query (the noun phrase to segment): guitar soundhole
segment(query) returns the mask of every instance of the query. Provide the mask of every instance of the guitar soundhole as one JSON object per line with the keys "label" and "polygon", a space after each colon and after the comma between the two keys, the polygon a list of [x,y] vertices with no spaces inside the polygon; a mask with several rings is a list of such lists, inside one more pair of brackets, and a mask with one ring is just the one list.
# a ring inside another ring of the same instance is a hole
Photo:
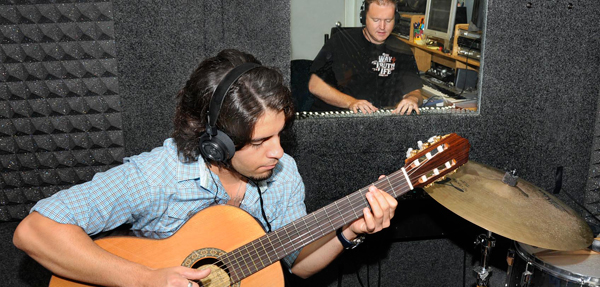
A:
{"label": "guitar soundhole", "polygon": [[199,285],[205,287],[223,287],[227,286],[236,287],[240,287],[240,282],[233,284],[231,284],[228,267],[216,258],[225,254],[227,252],[214,248],[203,248],[193,252],[186,258],[182,264],[182,266],[199,269],[200,268],[210,268],[211,272],[209,276],[200,280]]}

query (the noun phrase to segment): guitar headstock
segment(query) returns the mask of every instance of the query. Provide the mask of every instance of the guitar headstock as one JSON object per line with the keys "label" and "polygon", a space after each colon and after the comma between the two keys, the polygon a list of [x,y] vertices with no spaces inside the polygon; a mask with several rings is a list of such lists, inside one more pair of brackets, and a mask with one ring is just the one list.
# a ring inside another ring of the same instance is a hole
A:
{"label": "guitar headstock", "polygon": [[469,141],[454,133],[446,135],[433,137],[426,143],[420,144],[419,150],[408,150],[404,168],[411,182],[413,187],[424,187],[438,180],[467,162],[470,146]]}

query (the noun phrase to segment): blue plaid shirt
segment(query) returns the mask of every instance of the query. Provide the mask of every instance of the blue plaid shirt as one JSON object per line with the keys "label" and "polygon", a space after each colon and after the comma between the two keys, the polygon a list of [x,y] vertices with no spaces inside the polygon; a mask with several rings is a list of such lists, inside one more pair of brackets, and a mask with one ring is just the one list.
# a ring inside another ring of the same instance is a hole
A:
{"label": "blue plaid shirt", "polygon": [[[78,225],[90,235],[114,229],[123,224],[132,224],[132,230],[147,234],[161,234],[163,238],[172,235],[192,216],[203,209],[214,204],[225,204],[230,199],[216,174],[212,173],[201,158],[197,162],[183,163],[179,160],[174,139],[167,139],[162,146],[145,153],[125,159],[123,164],[97,175],[90,181],[59,192],[40,201],[31,209],[57,222]],[[285,153],[275,168],[272,177],[258,183],[263,196],[265,213],[273,230],[280,228],[294,220],[306,215],[304,186],[294,159]],[[257,187],[249,183],[243,200],[240,207],[266,226],[261,210]],[[298,255],[299,250],[285,257],[283,261],[290,267]]]}

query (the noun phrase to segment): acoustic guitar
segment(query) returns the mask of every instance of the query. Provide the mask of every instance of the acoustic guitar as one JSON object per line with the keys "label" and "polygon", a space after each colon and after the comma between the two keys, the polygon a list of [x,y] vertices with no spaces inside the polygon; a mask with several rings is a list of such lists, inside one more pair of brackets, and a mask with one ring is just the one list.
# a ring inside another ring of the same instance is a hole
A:
{"label": "acoustic guitar", "polygon": [[[223,286],[275,286],[284,287],[284,282],[280,259],[344,225],[362,217],[362,209],[369,206],[366,196],[369,185],[295,221],[277,230],[266,234],[258,222],[246,212],[238,208],[225,205],[209,207],[196,214],[173,235],[165,239],[153,239],[125,236],[107,237],[94,241],[102,248],[125,259],[145,265],[152,268],[161,268],[181,265],[193,268],[211,268],[211,274],[199,282],[200,286],[218,287]],[[467,140],[455,134],[432,138],[419,149],[410,152],[403,168],[371,184],[397,198],[414,188],[427,186],[467,162],[470,146]],[[73,281],[54,275],[50,282],[50,287],[69,286],[90,286],[83,283]]]}

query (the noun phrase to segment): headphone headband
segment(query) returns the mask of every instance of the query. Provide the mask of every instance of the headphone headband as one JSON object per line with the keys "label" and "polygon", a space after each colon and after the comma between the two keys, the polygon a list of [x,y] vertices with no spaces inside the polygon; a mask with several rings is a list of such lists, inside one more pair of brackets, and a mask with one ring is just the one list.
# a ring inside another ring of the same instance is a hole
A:
{"label": "headphone headband", "polygon": [[[368,8],[365,0],[363,0],[360,9],[359,20],[362,25],[366,25],[366,12],[367,8]],[[400,14],[398,10],[398,5],[397,1],[395,1],[391,0],[390,2],[394,4],[395,8],[395,14],[394,12],[395,19],[394,24],[398,26],[400,19]],[[371,4],[374,3],[373,1]]]}
{"label": "headphone headband", "polygon": [[204,158],[220,162],[225,162],[233,156],[235,152],[235,147],[233,142],[229,136],[216,128],[216,122],[220,112],[221,107],[225,97],[233,83],[243,74],[261,65],[254,63],[244,63],[234,68],[225,75],[213,93],[209,105],[209,109],[207,113],[208,120],[206,130],[199,138],[200,153]]}
{"label": "headphone headband", "polygon": [[245,73],[251,70],[260,66],[262,66],[256,63],[244,63],[238,66],[237,66],[227,73],[225,77],[221,81],[213,93],[209,106],[208,115],[208,125],[206,128],[206,132],[212,136],[217,135],[216,123],[222,104],[224,100],[225,96],[231,87],[234,82]]}

